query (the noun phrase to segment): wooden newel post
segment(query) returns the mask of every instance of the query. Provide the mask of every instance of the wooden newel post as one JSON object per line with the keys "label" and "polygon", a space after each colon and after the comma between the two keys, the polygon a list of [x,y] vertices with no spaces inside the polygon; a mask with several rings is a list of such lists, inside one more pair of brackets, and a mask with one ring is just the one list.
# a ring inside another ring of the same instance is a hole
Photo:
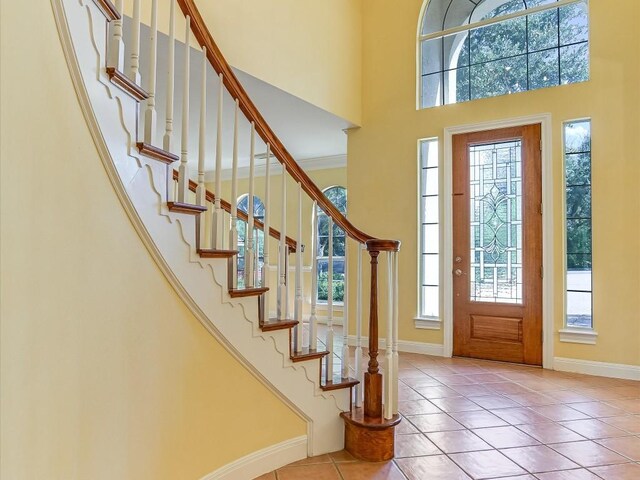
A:
{"label": "wooden newel post", "polygon": [[368,369],[364,376],[364,415],[368,417],[380,417],[382,414],[382,376],[379,372],[379,363],[377,359],[378,353],[378,276],[377,272],[379,251],[369,249],[369,253],[371,258],[371,282],[370,305],[369,334],[369,356]]}

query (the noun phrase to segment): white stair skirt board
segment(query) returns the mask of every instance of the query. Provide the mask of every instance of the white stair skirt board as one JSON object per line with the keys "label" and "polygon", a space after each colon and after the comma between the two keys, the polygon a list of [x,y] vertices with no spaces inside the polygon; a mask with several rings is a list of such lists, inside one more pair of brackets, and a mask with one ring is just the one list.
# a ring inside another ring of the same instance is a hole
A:
{"label": "white stair skirt board", "polygon": [[277,469],[290,463],[303,459],[307,457],[307,436],[300,436],[252,453],[220,468],[213,472],[202,477],[201,480],[244,480],[254,478]]}
{"label": "white stair skirt board", "polygon": [[554,369],[560,371],[576,373],[622,379],[635,380],[640,381],[640,366],[591,361],[559,357],[554,357]]}
{"label": "white stair skirt board", "polygon": [[258,326],[256,298],[230,298],[227,289],[227,265],[225,260],[200,258],[195,251],[195,218],[167,211],[166,168],[162,163],[140,156],[135,148],[137,102],[109,81],[104,70],[107,38],[107,26],[104,17],[94,2],[73,0],[51,0],[53,10],[65,55],[81,108],[107,174],[126,213],[151,256],[184,303],[207,330],[260,382],[307,422],[306,453],[311,456],[342,449],[344,440],[344,425],[339,413],[349,409],[349,389],[324,392],[319,387],[318,362],[302,362],[295,364],[289,358],[288,334],[284,331],[261,332]]}
{"label": "white stair skirt board", "polygon": [[[443,357],[444,355],[444,346],[441,344],[437,344],[421,342],[417,342],[398,340],[398,352],[413,353]],[[356,346],[356,335],[349,335],[348,340],[350,346]],[[379,338],[379,349],[386,349],[386,338]],[[365,349],[368,345],[368,337],[362,336],[362,344]]]}

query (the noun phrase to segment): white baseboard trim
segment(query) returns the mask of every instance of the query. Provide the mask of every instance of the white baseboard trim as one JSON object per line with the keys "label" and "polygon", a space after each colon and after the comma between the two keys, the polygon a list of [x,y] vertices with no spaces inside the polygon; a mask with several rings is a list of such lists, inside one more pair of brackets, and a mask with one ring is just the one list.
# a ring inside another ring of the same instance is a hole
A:
{"label": "white baseboard trim", "polygon": [[[399,340],[398,343],[398,351],[408,353],[412,353],[423,354],[433,356],[444,356],[444,346],[441,344],[437,344]],[[348,342],[351,347],[356,345],[356,335],[348,335]],[[386,350],[386,340],[383,338],[379,338],[379,349]],[[362,346],[365,347],[368,345],[368,337],[362,337]]]}
{"label": "white baseboard trim", "polygon": [[634,380],[640,380],[640,366],[600,362],[558,357],[554,357],[554,369],[560,371],[615,378]]}
{"label": "white baseboard trim", "polygon": [[220,468],[202,477],[201,480],[244,480],[251,479],[272,471],[283,466],[307,457],[307,436],[303,435],[280,443],[252,453]]}

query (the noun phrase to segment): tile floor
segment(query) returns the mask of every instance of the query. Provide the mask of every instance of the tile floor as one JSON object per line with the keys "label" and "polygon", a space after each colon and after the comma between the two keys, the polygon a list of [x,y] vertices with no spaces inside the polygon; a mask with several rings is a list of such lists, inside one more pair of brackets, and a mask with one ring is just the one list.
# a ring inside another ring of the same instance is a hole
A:
{"label": "tile floor", "polygon": [[640,382],[563,373],[522,366],[459,358],[449,359],[413,354],[400,354],[399,410],[404,418],[396,430],[396,458],[391,462],[367,463],[358,461],[343,451],[302,460],[262,476],[258,480],[330,480],[386,479],[391,480],[456,479],[551,480],[640,480]]}

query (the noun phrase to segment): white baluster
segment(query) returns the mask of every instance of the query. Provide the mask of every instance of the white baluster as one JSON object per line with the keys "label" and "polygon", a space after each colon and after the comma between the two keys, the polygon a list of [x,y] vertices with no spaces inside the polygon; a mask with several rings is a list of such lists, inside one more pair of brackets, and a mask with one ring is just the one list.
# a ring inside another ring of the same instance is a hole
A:
{"label": "white baluster", "polygon": [[[269,287],[269,275],[268,271],[270,251],[269,241],[270,219],[270,155],[271,155],[269,142],[267,144],[265,182],[264,208],[265,207],[263,235],[263,265],[262,270],[261,287]],[[267,292],[264,297],[264,308],[265,314],[268,318],[269,312],[269,296]]]}
{"label": "white baluster", "polygon": [[392,393],[391,397],[392,399],[392,414],[398,414],[398,372],[399,368],[398,345],[398,341],[399,301],[398,258],[399,252],[393,252],[393,306],[393,344],[392,349],[393,357],[392,370],[393,374]]}
{"label": "white baluster", "polygon": [[309,321],[309,348],[313,350],[317,350],[317,319],[316,315],[317,297],[317,276],[318,278],[317,261],[318,238],[317,236],[318,226],[317,203],[316,201],[313,202],[312,219],[312,230],[311,241],[312,247],[311,256],[312,260],[311,283],[311,309]]}
{"label": "white baluster", "polygon": [[[202,54],[201,98],[200,111],[199,136],[198,175],[198,185],[196,189],[196,204],[202,206],[206,206],[205,166],[206,148],[206,99],[207,75],[206,68],[207,62],[206,51],[206,47],[203,47]],[[197,220],[198,226],[199,244],[200,248],[204,248],[206,233],[206,224],[204,215],[200,215]]]}
{"label": "white baluster", "polygon": [[283,164],[281,185],[282,199],[282,213],[279,250],[279,263],[280,267],[279,276],[278,299],[278,319],[281,320],[285,319],[288,307],[287,306],[287,251],[288,247],[286,241],[286,178],[287,174],[285,165]]}
{"label": "white baluster", "polygon": [[188,203],[189,185],[188,156],[189,113],[189,99],[190,57],[190,17],[186,15],[185,44],[185,49],[184,54],[185,58],[184,69],[184,77],[182,115],[181,152],[181,156],[179,169],[178,198],[178,202],[184,203]]}
{"label": "white baluster", "polygon": [[[233,152],[232,161],[231,214],[229,240],[229,250],[238,251],[237,211],[237,188],[238,152],[239,110],[239,102],[236,98],[235,104],[234,123]],[[231,288],[237,288],[237,256],[230,263]]]}
{"label": "white baluster", "polygon": [[140,20],[141,0],[134,0],[133,7],[132,34],[130,60],[130,67],[129,78],[138,85],[140,84],[139,62],[140,42],[140,30],[141,22]]}
{"label": "white baluster", "polygon": [[356,337],[355,360],[355,371],[356,379],[361,382],[355,388],[355,406],[358,407],[362,406],[363,396],[364,374],[363,366],[365,363],[363,358],[362,343],[362,262],[362,255],[364,248],[363,244],[358,243],[357,254],[357,281],[356,304]]}
{"label": "white baluster", "polygon": [[387,256],[387,271],[388,289],[389,295],[387,304],[386,339],[384,371],[384,388],[383,397],[384,417],[389,420],[393,415],[392,411],[393,409],[392,386],[394,383],[392,362],[393,360],[392,348],[393,344],[393,254],[390,252]]}
{"label": "white baluster", "polygon": [[212,248],[216,249],[220,248],[223,215],[221,205],[221,198],[222,182],[221,178],[222,162],[222,139],[223,107],[224,89],[223,74],[219,73],[219,80],[218,105],[217,119],[216,154],[215,179],[215,204],[212,228]]}
{"label": "white baluster", "polygon": [[255,177],[254,173],[255,167],[255,124],[251,121],[250,148],[249,183],[248,206],[248,219],[245,238],[245,267],[244,271],[245,277],[245,287],[251,288],[255,286],[255,259],[254,236],[255,221],[254,218],[254,191]]}
{"label": "white baluster", "polygon": [[167,85],[165,132],[163,139],[163,149],[168,152],[171,150],[171,143],[173,131],[174,90],[175,64],[175,0],[170,0],[170,13],[169,36],[168,54]]}
{"label": "white baluster", "polygon": [[149,75],[147,89],[148,97],[146,101],[146,107],[144,119],[144,142],[150,145],[154,144],[156,121],[155,96],[156,86],[157,44],[157,34],[158,0],[152,0],[151,13],[150,38]]}
{"label": "white baluster", "polygon": [[303,322],[302,311],[303,307],[302,280],[303,282],[302,273],[303,263],[302,250],[302,203],[303,199],[302,192],[302,184],[298,182],[298,204],[297,221],[298,225],[296,249],[296,255],[295,286],[296,290],[295,294],[294,317],[298,323],[296,327],[296,351],[301,353],[303,346]]}
{"label": "white baluster", "polygon": [[349,359],[348,333],[349,329],[348,295],[349,291],[348,278],[348,238],[345,231],[344,244],[344,288],[343,290],[344,294],[343,303],[343,335],[342,358],[342,378],[346,378],[349,377],[349,368],[350,364]]}
{"label": "white baluster", "polygon": [[[114,20],[110,23],[111,27],[111,37],[109,45],[109,57],[108,66],[121,70],[124,65],[124,53],[123,30],[123,18]],[[122,14],[123,12],[123,0],[115,0],[115,6],[117,11]]]}
{"label": "white baluster", "polygon": [[333,318],[333,219],[328,215],[328,261],[327,308],[327,322],[326,347],[329,353],[326,357],[326,381],[329,382],[333,380],[333,345],[334,341]]}

